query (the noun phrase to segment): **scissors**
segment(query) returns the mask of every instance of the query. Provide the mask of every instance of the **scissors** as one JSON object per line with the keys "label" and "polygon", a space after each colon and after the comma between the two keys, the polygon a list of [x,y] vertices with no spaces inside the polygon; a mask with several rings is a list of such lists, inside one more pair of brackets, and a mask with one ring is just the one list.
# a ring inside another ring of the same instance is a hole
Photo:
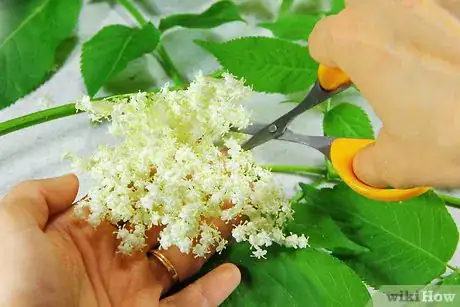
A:
{"label": "scissors", "polygon": [[308,110],[340,92],[350,87],[352,83],[349,77],[340,70],[320,65],[318,71],[318,77],[313,87],[304,100],[297,106],[268,125],[257,123],[238,131],[253,136],[241,145],[242,149],[246,150],[250,150],[267,142],[274,139],[301,144],[314,148],[323,154],[331,161],[334,168],[343,181],[356,192],[368,198],[381,201],[401,201],[421,195],[428,191],[430,187],[418,187],[406,189],[383,189],[370,186],[358,179],[353,170],[353,162],[354,158],[360,150],[374,142],[374,140],[367,139],[338,138],[323,136],[309,136],[297,134],[288,129],[289,124],[298,116]]}

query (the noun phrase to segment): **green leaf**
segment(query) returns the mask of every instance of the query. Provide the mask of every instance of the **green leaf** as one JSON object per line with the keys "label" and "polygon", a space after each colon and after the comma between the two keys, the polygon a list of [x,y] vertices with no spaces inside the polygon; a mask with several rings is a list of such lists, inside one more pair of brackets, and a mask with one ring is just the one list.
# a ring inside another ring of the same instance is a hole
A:
{"label": "green leaf", "polygon": [[54,0],[30,0],[28,1],[11,1],[6,5],[2,3],[0,9],[3,17],[0,23],[0,109],[7,107],[33,90],[45,81],[53,67],[57,48],[63,40],[70,36],[77,22],[81,6],[81,0],[70,0],[66,1]]}
{"label": "green leaf", "polygon": [[374,138],[374,134],[372,126],[368,116],[366,112],[357,106],[347,103],[341,103],[326,113],[323,122],[323,127],[325,135],[333,137],[360,138],[367,138],[372,139]]}
{"label": "green leaf", "polygon": [[261,23],[258,25],[269,30],[277,37],[290,40],[303,40],[307,41],[310,34],[317,22],[321,19],[321,15],[291,15],[280,17],[275,23]]}
{"label": "green leaf", "polygon": [[458,241],[458,232],[455,224],[441,199],[433,192],[428,192],[419,197],[400,202],[381,202],[368,199],[356,193],[342,183],[331,189],[323,189],[317,192],[313,191],[307,192],[319,194],[313,196],[318,206],[328,213],[334,219],[349,238],[358,244],[368,248],[369,252],[351,257],[338,257],[344,260],[365,280],[371,285],[375,287],[382,285],[417,285],[426,284],[443,273],[456,248]]}
{"label": "green leaf", "polygon": [[108,82],[112,77],[124,69],[130,61],[134,60],[147,53],[154,51],[159,42],[160,32],[150,23],[148,23],[141,28],[132,28],[120,25],[114,25],[105,27],[87,42],[83,46],[81,61],[81,69],[89,96],[94,96],[102,86]]}
{"label": "green leaf", "polygon": [[51,79],[65,64],[69,59],[72,53],[77,46],[78,42],[78,37],[74,36],[70,36],[62,41],[56,49],[55,56],[52,67],[50,69],[47,73],[42,83],[44,83]]}
{"label": "green leaf", "polygon": [[222,305],[226,307],[237,306],[253,307],[264,306],[270,307],[287,306],[305,306],[307,301],[309,306],[325,306],[330,307],[339,306],[348,307],[352,306],[357,307],[365,306],[370,298],[369,292],[355,273],[343,263],[335,258],[323,252],[310,248],[299,250],[290,250],[282,249],[267,253],[267,259],[256,260],[250,256],[248,244],[237,244],[232,246],[221,256],[211,258],[209,266],[214,267],[223,262],[232,262],[239,266],[242,273],[242,282]]}
{"label": "green leaf", "polygon": [[202,41],[196,41],[196,43],[215,56],[223,67],[237,77],[243,78],[257,91],[271,93],[291,93],[307,89],[315,81],[317,72],[318,65],[311,57],[307,48],[290,42],[274,38],[262,37],[245,37],[222,43],[214,43]]}
{"label": "green leaf", "polygon": [[368,249],[355,243],[346,236],[334,220],[325,212],[320,208],[314,205],[317,199],[310,198],[317,194],[311,193],[310,189],[316,190],[314,188],[304,184],[300,184],[306,196],[305,198],[306,202],[298,202],[293,205],[293,208],[295,212],[294,218],[287,226],[286,231],[298,234],[304,234],[309,237],[309,244],[313,247],[326,249],[339,254],[360,254],[368,251]]}
{"label": "green leaf", "polygon": [[198,28],[207,29],[216,27],[229,22],[238,21],[244,21],[240,15],[237,7],[232,1],[220,1],[215,3],[206,10],[200,14],[182,14],[172,15],[164,18],[160,21],[159,28],[162,32],[174,27],[179,26],[189,28]]}

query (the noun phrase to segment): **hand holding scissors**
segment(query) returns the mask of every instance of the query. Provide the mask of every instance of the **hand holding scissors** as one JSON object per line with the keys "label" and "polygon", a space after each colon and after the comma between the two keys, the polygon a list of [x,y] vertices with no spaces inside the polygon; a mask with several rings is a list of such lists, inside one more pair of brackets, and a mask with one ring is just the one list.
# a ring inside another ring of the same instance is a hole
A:
{"label": "hand holding scissors", "polygon": [[302,102],[296,107],[273,122],[268,125],[257,123],[245,129],[239,131],[253,136],[241,146],[245,150],[250,150],[271,140],[275,139],[302,144],[316,149],[322,153],[328,158],[343,181],[355,191],[364,196],[375,200],[386,201],[399,201],[418,196],[429,190],[429,187],[419,187],[407,189],[383,189],[370,186],[360,180],[355,174],[353,170],[353,162],[354,158],[359,151],[374,142],[374,140],[364,139],[338,138],[319,136],[309,136],[297,134],[288,129],[289,124],[298,116],[308,110],[351,86],[351,81],[344,73],[337,69],[333,69],[320,65],[318,72],[318,78],[310,92]]}

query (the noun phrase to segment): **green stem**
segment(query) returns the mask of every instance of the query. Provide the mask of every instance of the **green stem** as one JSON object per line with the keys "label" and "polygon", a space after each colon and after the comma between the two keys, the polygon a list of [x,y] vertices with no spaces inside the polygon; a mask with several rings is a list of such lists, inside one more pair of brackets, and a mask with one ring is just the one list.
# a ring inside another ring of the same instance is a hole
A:
{"label": "green stem", "polygon": [[458,272],[458,268],[455,267],[451,265],[448,264],[446,265],[447,267],[448,268],[455,272]]}
{"label": "green stem", "polygon": [[293,203],[294,203],[298,201],[303,198],[304,195],[303,191],[299,191],[290,201]]}
{"label": "green stem", "polygon": [[224,69],[220,69],[216,71],[213,73],[209,75],[212,77],[218,79],[222,78],[222,77],[225,72],[225,70]]}
{"label": "green stem", "polygon": [[[324,169],[306,166],[277,165],[262,165],[262,167],[276,173],[282,173],[300,175],[325,175],[325,171]],[[436,193],[439,198],[442,199],[447,206],[455,208],[460,209],[460,198],[450,195],[440,193]],[[331,180],[332,179],[326,180],[325,178],[321,178],[321,179],[313,183],[314,186],[317,186],[325,182],[342,182],[339,178]]]}
{"label": "green stem", "polygon": [[47,122],[52,120],[69,116],[79,113],[80,111],[77,110],[74,103],[70,103],[65,105],[40,111],[16,118],[0,123],[0,136],[2,136],[12,132],[42,123]]}
{"label": "green stem", "polygon": [[146,20],[137,8],[132,4],[130,0],[118,0],[118,1],[133,17],[141,26],[144,26],[147,22]]}
{"label": "green stem", "polygon": [[158,59],[160,64],[165,71],[168,76],[174,81],[176,85],[180,86],[189,83],[187,82],[189,81],[182,77],[179,71],[172,61],[168,54],[164,48],[160,42],[160,44],[157,49],[158,55],[159,55],[159,59]]}
{"label": "green stem", "polygon": [[263,165],[262,167],[276,173],[305,174],[325,175],[325,169],[306,166],[284,165]]}
{"label": "green stem", "polygon": [[460,198],[453,196],[445,194],[437,193],[438,197],[442,199],[448,206],[456,208],[460,208]]}
{"label": "green stem", "polygon": [[[159,56],[158,60],[160,64],[165,71],[168,76],[174,81],[175,85],[181,86],[189,82],[184,78],[183,78],[166,51],[160,42],[156,50]],[[144,26],[147,22],[139,10],[128,0],[117,0],[132,16],[139,24],[139,25]]]}
{"label": "green stem", "polygon": [[[3,122],[0,122],[0,136],[2,136],[13,132],[19,130],[36,125],[42,123],[69,116],[78,114],[84,112],[75,108],[75,103],[71,103],[56,107],[32,113]],[[131,93],[127,94],[120,94],[116,95],[97,98],[92,99],[91,101],[99,101],[107,99],[121,98],[132,95]],[[149,93],[154,93],[159,91],[159,89],[156,89]],[[178,87],[173,87],[173,89],[178,89]]]}

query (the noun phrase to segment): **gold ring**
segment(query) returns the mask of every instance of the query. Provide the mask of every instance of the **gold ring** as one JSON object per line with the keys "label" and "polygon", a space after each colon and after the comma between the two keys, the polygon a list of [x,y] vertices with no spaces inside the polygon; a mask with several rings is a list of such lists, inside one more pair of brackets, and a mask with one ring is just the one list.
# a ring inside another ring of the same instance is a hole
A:
{"label": "gold ring", "polygon": [[152,249],[148,251],[148,255],[151,256],[155,256],[155,258],[159,260],[167,270],[171,277],[173,281],[173,283],[177,283],[179,280],[179,276],[176,269],[175,268],[169,259],[159,252],[156,250]]}

